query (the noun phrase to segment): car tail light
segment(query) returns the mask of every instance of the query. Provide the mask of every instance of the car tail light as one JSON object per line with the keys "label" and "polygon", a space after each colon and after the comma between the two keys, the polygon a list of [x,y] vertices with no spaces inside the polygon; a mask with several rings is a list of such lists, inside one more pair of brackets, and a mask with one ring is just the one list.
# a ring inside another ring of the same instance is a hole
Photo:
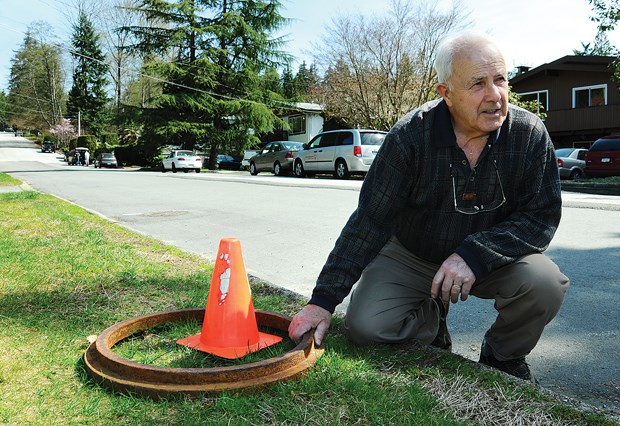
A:
{"label": "car tail light", "polygon": [[181,161],[185,161],[185,158],[183,157],[178,157],[178,160]]}
{"label": "car tail light", "polygon": [[289,153],[288,151],[285,155],[285,158],[290,159],[294,158],[293,153],[289,151]]}
{"label": "car tail light", "polygon": [[201,158],[199,157],[197,157],[195,161],[201,161]]}
{"label": "car tail light", "polygon": [[558,164],[558,167],[563,167],[563,160],[559,159],[557,160]]}
{"label": "car tail light", "polygon": [[354,156],[359,157],[363,156],[362,155],[362,147],[360,146],[354,146],[353,148],[353,152]]}

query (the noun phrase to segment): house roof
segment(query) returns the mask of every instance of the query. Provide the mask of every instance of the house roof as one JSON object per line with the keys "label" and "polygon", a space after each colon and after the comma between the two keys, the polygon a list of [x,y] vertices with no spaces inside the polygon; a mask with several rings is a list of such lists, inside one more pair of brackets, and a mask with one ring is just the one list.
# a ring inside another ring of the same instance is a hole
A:
{"label": "house roof", "polygon": [[296,102],[289,105],[291,106],[287,108],[283,108],[283,112],[280,116],[298,115],[302,113],[309,114],[321,114],[324,110],[324,105],[313,103]]}
{"label": "house roof", "polygon": [[299,102],[294,104],[297,110],[299,110],[305,112],[315,112],[319,113],[323,111],[324,107],[322,105],[315,103],[309,103]]}
{"label": "house roof", "polygon": [[613,72],[609,66],[616,58],[608,56],[582,56],[568,55],[549,63],[546,63],[530,70],[528,70],[517,75],[510,80],[510,85],[515,84],[541,74],[546,75],[557,75],[559,71],[572,71],[595,72]]}

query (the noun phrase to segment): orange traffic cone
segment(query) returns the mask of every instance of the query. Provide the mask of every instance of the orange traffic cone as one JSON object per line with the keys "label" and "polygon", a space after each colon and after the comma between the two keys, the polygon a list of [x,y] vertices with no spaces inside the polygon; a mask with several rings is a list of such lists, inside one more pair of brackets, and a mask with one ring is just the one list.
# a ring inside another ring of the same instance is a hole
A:
{"label": "orange traffic cone", "polygon": [[178,340],[178,344],[229,359],[236,359],[258,350],[275,344],[281,341],[282,337],[271,335],[258,331],[257,323],[248,279],[242,255],[240,241],[235,238],[225,238],[220,241],[218,253],[214,269],[201,333]]}

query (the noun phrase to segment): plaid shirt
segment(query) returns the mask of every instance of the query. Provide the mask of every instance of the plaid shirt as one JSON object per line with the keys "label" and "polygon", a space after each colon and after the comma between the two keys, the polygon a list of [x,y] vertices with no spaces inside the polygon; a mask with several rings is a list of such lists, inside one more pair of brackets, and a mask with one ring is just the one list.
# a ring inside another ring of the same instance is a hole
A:
{"label": "plaid shirt", "polygon": [[475,167],[483,197],[500,197],[502,191],[507,201],[498,208],[476,214],[464,214],[455,210],[455,201],[463,196],[466,184],[473,173],[464,153],[457,145],[447,105],[441,100],[434,100],[404,116],[389,132],[363,183],[357,208],[343,229],[319,276],[310,302],[333,312],[350,291],[364,270],[393,235],[412,253],[422,259],[439,265],[455,251],[466,261],[478,279],[526,254],[541,252],[547,248],[559,224],[561,213],[561,191],[554,148],[544,125],[535,115],[510,104],[507,117],[500,130],[492,133]]}

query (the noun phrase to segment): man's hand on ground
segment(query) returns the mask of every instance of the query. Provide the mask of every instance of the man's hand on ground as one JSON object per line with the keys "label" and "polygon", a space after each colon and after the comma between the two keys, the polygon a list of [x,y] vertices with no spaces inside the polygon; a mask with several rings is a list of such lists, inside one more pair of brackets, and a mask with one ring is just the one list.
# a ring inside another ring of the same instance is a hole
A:
{"label": "man's hand on ground", "polygon": [[314,338],[316,346],[320,346],[325,335],[330,325],[332,314],[328,311],[316,305],[308,304],[298,313],[295,316],[290,323],[288,331],[290,337],[294,342],[299,343],[303,335],[309,331],[314,329]]}
{"label": "man's hand on ground", "polygon": [[442,264],[432,280],[431,293],[432,298],[440,297],[446,303],[450,302],[457,303],[460,294],[461,301],[465,301],[469,295],[476,278],[474,274],[462,257],[453,252]]}

